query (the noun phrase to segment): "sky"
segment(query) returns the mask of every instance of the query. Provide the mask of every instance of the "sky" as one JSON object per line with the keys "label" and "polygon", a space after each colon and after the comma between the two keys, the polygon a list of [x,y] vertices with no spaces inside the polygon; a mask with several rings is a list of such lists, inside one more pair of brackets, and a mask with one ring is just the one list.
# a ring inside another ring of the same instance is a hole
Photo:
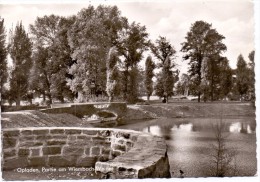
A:
{"label": "sky", "polygon": [[[88,1],[72,1],[65,0],[61,1],[52,1],[52,3],[48,0],[42,1],[38,0],[31,1],[24,0],[22,4],[18,4],[20,1],[4,1],[0,2],[0,16],[5,19],[5,25],[7,30],[13,26],[15,26],[18,21],[22,21],[27,31],[29,24],[33,24],[37,16],[41,17],[45,15],[55,14],[63,16],[76,15],[82,8],[86,7],[90,4],[97,6],[98,4],[117,5],[122,15],[128,18],[130,22],[134,21],[146,26],[149,37],[154,42],[159,36],[163,36],[167,38],[177,51],[177,57],[175,61],[179,66],[177,67],[183,72],[187,71],[187,61],[182,61],[181,43],[185,41],[185,37],[191,26],[195,21],[202,20],[212,24],[212,28],[214,28],[225,37],[223,42],[227,47],[227,51],[222,54],[230,60],[230,65],[232,68],[236,68],[237,57],[241,54],[243,55],[246,61],[248,61],[248,54],[255,49],[254,42],[254,4],[252,0],[196,0],[148,1],[127,0],[115,1],[108,0]],[[144,58],[151,53],[147,52],[144,57]]]}

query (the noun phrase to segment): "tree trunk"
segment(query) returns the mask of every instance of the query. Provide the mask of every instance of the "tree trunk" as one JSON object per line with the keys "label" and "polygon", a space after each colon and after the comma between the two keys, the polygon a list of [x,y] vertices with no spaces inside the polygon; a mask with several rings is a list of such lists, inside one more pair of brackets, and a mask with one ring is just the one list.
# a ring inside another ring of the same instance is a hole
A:
{"label": "tree trunk", "polygon": [[18,91],[18,92],[16,100],[16,106],[20,106],[21,97],[20,94],[20,86],[19,84]]}
{"label": "tree trunk", "polygon": [[16,101],[16,106],[20,106],[20,98],[17,98]]}
{"label": "tree trunk", "polygon": [[113,96],[109,96],[109,102],[113,102]]}
{"label": "tree trunk", "polygon": [[150,95],[147,95],[147,100],[149,103],[150,99]]}
{"label": "tree trunk", "polygon": [[126,68],[126,69],[124,73],[124,92],[123,97],[125,98],[122,98],[126,101],[127,101],[127,97],[128,87],[128,69],[129,69],[127,65]]}
{"label": "tree trunk", "polygon": [[198,97],[198,102],[200,102],[201,94],[201,92],[199,90]]}

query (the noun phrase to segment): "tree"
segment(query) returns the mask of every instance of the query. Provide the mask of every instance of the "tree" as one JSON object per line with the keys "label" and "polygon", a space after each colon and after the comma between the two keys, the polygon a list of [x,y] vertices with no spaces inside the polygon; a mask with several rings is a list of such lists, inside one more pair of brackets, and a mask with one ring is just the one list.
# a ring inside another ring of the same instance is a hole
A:
{"label": "tree", "polygon": [[184,73],[184,74],[181,75],[181,78],[176,87],[177,94],[188,96],[189,94],[189,84],[190,80],[188,75]]}
{"label": "tree", "polygon": [[[7,72],[7,50],[5,40],[6,42],[6,36],[4,24],[4,18],[3,20],[0,16],[0,98],[2,97],[1,94],[3,93],[4,89],[4,84],[7,80],[8,75]],[[1,100],[3,99],[0,99],[0,103],[1,105]]]}
{"label": "tree", "polygon": [[92,98],[96,91],[98,87],[105,91],[106,85],[106,61],[108,52],[111,47],[113,47],[118,37],[118,32],[121,28],[121,20],[120,13],[116,6],[103,6],[99,5],[96,9],[92,6],[90,6],[86,9],[82,9],[77,15],[74,23],[70,29],[68,35],[69,45],[72,51],[71,55],[73,60],[76,62],[69,68],[69,74],[72,75],[72,79],[67,79],[69,87],[73,92],[78,94],[78,99],[80,102],[87,101]]}
{"label": "tree", "polygon": [[249,89],[249,94],[248,92],[250,100],[254,102],[255,100],[255,63],[254,59],[255,51],[251,51],[249,54],[249,62],[250,60],[249,65],[249,82],[250,80]]}
{"label": "tree", "polygon": [[[36,88],[38,83],[40,88],[45,85],[41,90],[41,94],[45,97],[46,93],[48,97],[51,104],[53,97],[58,99],[62,102],[64,102],[64,97],[70,98],[74,97],[66,84],[66,80],[68,73],[67,69],[70,65],[72,61],[70,56],[71,52],[68,42],[67,33],[71,26],[74,22],[74,17],[70,17],[66,18],[54,15],[48,15],[50,16],[38,17],[33,25],[30,25],[30,29],[33,35],[34,42],[35,56],[39,58],[39,53],[43,56],[39,61],[34,60],[35,67],[41,72],[46,74],[39,74],[31,77],[39,81],[35,82],[33,81],[31,82],[35,84],[31,86]],[[43,51],[44,55],[41,53],[38,51]]]}
{"label": "tree", "polygon": [[112,47],[109,52],[106,65],[107,69],[107,78],[106,91],[109,98],[109,102],[112,102],[114,97],[117,82],[116,79],[116,65],[119,59],[116,52],[115,47]]}
{"label": "tree", "polygon": [[123,18],[123,28],[119,33],[119,38],[116,43],[117,51],[118,49],[119,54],[123,56],[123,59],[122,68],[124,71],[123,81],[124,85],[123,90],[124,96],[124,100],[129,101],[127,102],[133,103],[137,100],[138,96],[138,92],[137,94],[138,89],[137,76],[139,68],[138,67],[138,63],[141,61],[142,57],[144,51],[147,50],[149,43],[148,39],[148,35],[146,31],[146,27],[142,26],[138,23],[134,22],[130,24],[129,24],[127,20]]}
{"label": "tree", "polygon": [[35,93],[38,93],[43,95],[43,100],[45,101],[47,95],[48,99],[48,105],[52,103],[51,88],[51,70],[48,52],[48,49],[40,46],[38,46],[35,50],[33,55],[33,59],[34,63],[32,67],[29,81],[30,85],[30,89],[35,91]]}
{"label": "tree", "polygon": [[10,48],[9,52],[13,61],[13,69],[11,74],[10,85],[10,92],[15,101],[17,106],[20,106],[20,101],[25,98],[28,92],[28,83],[29,71],[27,71],[31,68],[32,64],[31,53],[32,55],[32,43],[30,39],[24,29],[22,22],[21,22],[16,25],[14,34],[11,38],[11,42],[9,46]]}
{"label": "tree", "polygon": [[218,93],[218,97],[221,99],[227,98],[227,97],[230,93],[232,89],[233,85],[232,76],[232,69],[230,68],[228,59],[226,57],[222,57],[220,62],[219,69],[220,70],[217,79],[218,77],[218,82],[217,89],[215,93]]}
{"label": "tree", "polygon": [[233,176],[236,175],[237,171],[236,167],[236,157],[237,153],[236,150],[227,147],[227,143],[228,135],[225,131],[226,126],[223,122],[221,117],[221,120],[215,124],[212,127],[214,135],[214,144],[212,144],[212,148],[213,152],[211,153],[210,154],[210,165],[211,175],[217,177]]}
{"label": "tree", "polygon": [[242,101],[249,88],[250,79],[249,76],[249,68],[248,70],[247,65],[242,55],[240,54],[238,57],[237,63],[236,76],[236,83],[238,91],[240,95],[240,100]]}
{"label": "tree", "polygon": [[72,77],[69,74],[68,70],[70,67],[74,62],[72,58],[71,57],[71,53],[72,51],[69,45],[68,40],[68,30],[69,32],[71,26],[73,25],[75,18],[74,16],[66,18],[62,17],[61,18],[59,22],[58,30],[54,40],[54,44],[50,47],[49,52],[51,63],[50,61],[51,72],[52,70],[50,82],[51,80],[51,93],[54,98],[56,98],[62,102],[64,102],[65,97],[66,98],[70,100],[74,99],[74,95],[67,84],[67,79],[69,79]]}
{"label": "tree", "polygon": [[155,69],[155,65],[152,60],[152,57],[150,56],[148,56],[145,63],[145,85],[147,97],[147,101],[149,102],[151,94],[152,96],[153,90],[153,83],[152,79],[154,76],[153,70]]}
{"label": "tree", "polygon": [[225,37],[217,32],[216,30],[212,28],[212,25],[206,22],[202,21],[196,21],[195,23],[191,25],[190,31],[188,32],[186,38],[185,36],[186,41],[181,44],[182,46],[181,51],[185,53],[183,59],[185,60],[189,60],[189,75],[191,79],[193,85],[196,89],[196,95],[198,95],[198,102],[200,102],[200,100],[202,92],[201,84],[202,78],[202,63],[205,58],[210,60],[211,61],[215,60],[216,56],[221,55],[222,52],[226,50],[226,46],[222,43],[222,41]]}
{"label": "tree", "polygon": [[160,61],[158,65],[157,64],[158,68],[161,68],[161,74],[158,75],[157,79],[157,84],[158,84],[155,88],[157,89],[156,93],[161,97],[165,97],[166,101],[167,104],[168,102],[168,97],[173,95],[173,89],[174,85],[177,80],[174,74],[177,74],[177,78],[178,76],[178,70],[174,72],[172,70],[175,66],[175,64],[173,60],[175,57],[176,52],[174,48],[166,38],[160,36],[156,41],[155,45],[151,44],[151,50],[155,57]]}

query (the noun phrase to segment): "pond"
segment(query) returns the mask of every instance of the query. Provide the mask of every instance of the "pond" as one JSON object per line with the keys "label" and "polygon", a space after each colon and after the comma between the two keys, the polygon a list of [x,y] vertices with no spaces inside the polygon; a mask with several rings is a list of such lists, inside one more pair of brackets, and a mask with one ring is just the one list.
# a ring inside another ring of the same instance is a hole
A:
{"label": "pond", "polygon": [[235,151],[231,168],[230,173],[231,176],[254,176],[256,173],[257,164],[256,155],[256,123],[254,117],[238,117],[234,118],[176,118],[164,118],[149,120],[138,120],[126,121],[121,125],[115,128],[130,129],[152,133],[152,134],[164,137],[168,146],[168,155],[171,169],[172,177],[179,177],[181,169],[184,173],[184,177],[202,177],[213,176],[212,172],[215,168],[212,161],[214,154],[214,145],[216,145],[216,131],[214,124],[221,122],[224,124],[225,142],[228,151]]}

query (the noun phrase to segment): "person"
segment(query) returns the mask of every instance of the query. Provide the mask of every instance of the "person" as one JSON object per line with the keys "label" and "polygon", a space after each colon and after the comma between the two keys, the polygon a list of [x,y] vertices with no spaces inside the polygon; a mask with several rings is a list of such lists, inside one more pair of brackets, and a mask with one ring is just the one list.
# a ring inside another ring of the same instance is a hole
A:
{"label": "person", "polygon": [[166,96],[163,96],[163,98],[162,103],[166,103]]}

